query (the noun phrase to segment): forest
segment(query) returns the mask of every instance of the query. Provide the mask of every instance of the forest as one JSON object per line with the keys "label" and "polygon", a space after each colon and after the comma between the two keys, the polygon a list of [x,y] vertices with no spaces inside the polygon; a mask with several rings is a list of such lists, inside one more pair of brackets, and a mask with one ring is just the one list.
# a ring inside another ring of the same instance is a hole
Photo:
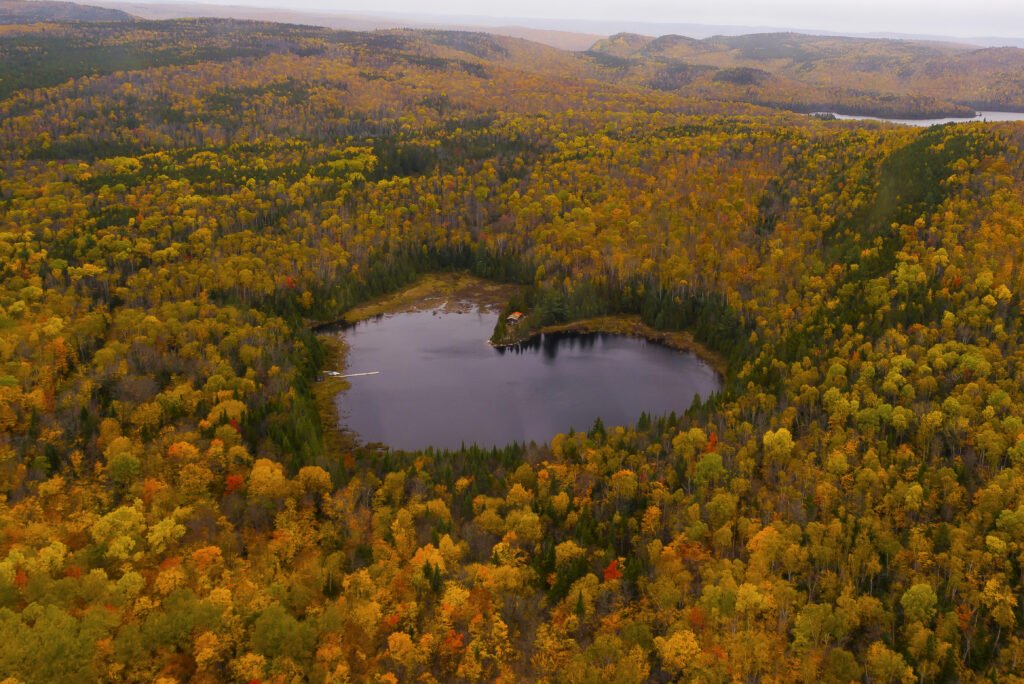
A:
{"label": "forest", "polygon": [[973,117],[974,110],[1017,111],[1024,109],[1024,82],[1018,77],[1024,65],[1024,51],[1012,48],[976,46],[946,42],[803,35],[794,32],[737,36],[719,36],[698,40],[672,34],[654,38],[632,34],[617,34],[592,46],[590,55],[619,64],[631,81],[651,87],[671,90],[685,86],[687,91],[805,112],[828,111],[893,118],[920,118]]}
{"label": "forest", "polygon": [[[565,52],[510,38],[442,31],[353,32],[224,20],[0,25],[0,682],[362,682],[1011,682],[1024,680],[1024,123],[914,128],[869,122],[824,121],[723,88],[651,85],[642,58]],[[313,329],[429,273],[450,271],[521,285],[535,325],[630,313],[658,330],[683,330],[727,361],[724,391],[682,415],[644,416],[635,424],[551,435],[545,444],[403,452],[348,442],[323,406],[320,377],[330,354]],[[874,98],[952,101],[956,83],[933,76],[927,87],[879,81]]]}

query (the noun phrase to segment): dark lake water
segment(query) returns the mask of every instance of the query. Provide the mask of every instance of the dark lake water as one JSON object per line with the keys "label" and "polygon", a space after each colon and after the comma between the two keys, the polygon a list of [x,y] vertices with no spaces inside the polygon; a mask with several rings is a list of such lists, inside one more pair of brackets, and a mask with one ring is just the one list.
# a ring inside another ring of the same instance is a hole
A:
{"label": "dark lake water", "polygon": [[335,399],[344,427],[357,433],[363,443],[381,442],[393,448],[410,450],[430,446],[448,448],[474,443],[487,447],[515,442],[545,442],[570,428],[587,431],[600,416],[607,426],[634,424],[642,412],[657,415],[686,411],[698,393],[703,399],[720,388],[720,379],[712,368],[692,353],[681,352],[636,338],[608,335],[545,335],[537,344],[515,350],[498,350],[487,344],[496,322],[496,312],[449,313],[426,311],[398,314],[360,324],[342,332],[349,346],[345,373],[380,372],[376,375],[349,378],[350,388]]}

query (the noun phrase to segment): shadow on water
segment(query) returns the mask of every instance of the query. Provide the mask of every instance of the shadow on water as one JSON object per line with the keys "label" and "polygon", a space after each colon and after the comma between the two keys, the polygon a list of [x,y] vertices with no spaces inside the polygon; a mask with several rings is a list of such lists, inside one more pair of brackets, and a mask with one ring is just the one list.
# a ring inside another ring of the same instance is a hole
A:
{"label": "shadow on water", "polygon": [[597,343],[616,336],[603,333],[590,333],[560,332],[541,334],[511,345],[496,346],[496,351],[500,354],[533,354],[540,352],[546,360],[556,360],[560,350],[585,350],[593,348]]}
{"label": "shadow on water", "polygon": [[713,369],[692,353],[678,351],[639,339],[600,333],[559,333],[542,335],[509,347],[495,348],[487,343],[498,314],[477,311],[466,314],[421,311],[387,316],[358,324],[333,327],[346,338],[348,352],[346,373],[375,373],[349,379],[350,388],[336,398],[342,423],[366,442],[382,442],[399,449],[458,448],[462,443],[489,446],[546,441],[559,432],[589,429],[599,416],[607,426],[634,424],[641,414],[657,415],[686,411],[696,396],[704,399],[721,388],[720,379]]}

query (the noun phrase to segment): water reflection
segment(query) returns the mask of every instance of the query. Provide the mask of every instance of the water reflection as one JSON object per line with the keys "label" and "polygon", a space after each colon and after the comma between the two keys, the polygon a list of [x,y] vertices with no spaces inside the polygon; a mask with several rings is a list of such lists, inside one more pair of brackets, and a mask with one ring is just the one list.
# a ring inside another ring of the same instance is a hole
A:
{"label": "water reflection", "polygon": [[537,336],[515,344],[497,348],[497,352],[501,355],[506,353],[517,354],[528,354],[541,352],[546,360],[556,360],[560,350],[581,351],[593,348],[599,342],[603,342],[606,337],[616,337],[601,333],[583,333],[566,332],[562,333],[551,333]]}
{"label": "water reflection", "polygon": [[588,430],[598,416],[609,426],[633,424],[643,411],[655,416],[688,409],[695,395],[705,398],[720,387],[716,373],[696,356],[640,340],[613,335],[564,333],[547,335],[502,350],[486,344],[496,321],[495,313],[456,314],[428,311],[390,316],[344,329],[349,349],[346,373],[378,371],[378,375],[350,378],[351,388],[336,399],[343,423],[365,442],[384,442],[396,448],[455,447],[473,442],[486,447],[514,442],[547,441],[555,434],[569,429]]}

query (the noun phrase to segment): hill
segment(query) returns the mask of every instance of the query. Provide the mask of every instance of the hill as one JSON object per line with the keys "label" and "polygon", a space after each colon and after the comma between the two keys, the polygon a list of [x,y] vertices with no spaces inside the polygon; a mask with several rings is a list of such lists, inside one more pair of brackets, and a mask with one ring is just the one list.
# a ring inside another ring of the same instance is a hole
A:
{"label": "hill", "polygon": [[133,16],[153,20],[192,18],[219,18],[299,24],[354,31],[417,29],[466,31],[521,38],[565,50],[586,51],[601,35],[515,23],[484,25],[473,24],[473,18],[445,17],[411,17],[345,12],[318,12],[306,10],[201,3],[197,2],[129,2],[113,0],[103,0],[100,5],[130,12]]}
{"label": "hill", "polygon": [[[703,70],[712,79],[747,87],[730,95],[750,101],[805,110],[838,109],[848,113],[934,117],[962,115],[972,109],[1019,111],[1024,109],[1024,84],[1018,75],[1024,67],[1024,50],[1013,48],[984,48],[946,43],[813,36],[789,33],[714,37],[698,40],[673,35],[654,38],[632,34],[620,34],[594,44],[592,52],[624,60],[634,78],[655,85],[672,82],[677,73],[691,74],[693,67],[711,67],[717,71]],[[717,93],[715,86],[700,82],[709,93]],[[752,79],[752,69],[762,75]]]}
{"label": "hill", "polygon": [[59,2],[47,0],[0,0],[0,24],[24,24],[54,22],[125,22],[132,21],[133,17],[129,14],[120,10],[86,5],[70,2]]}

